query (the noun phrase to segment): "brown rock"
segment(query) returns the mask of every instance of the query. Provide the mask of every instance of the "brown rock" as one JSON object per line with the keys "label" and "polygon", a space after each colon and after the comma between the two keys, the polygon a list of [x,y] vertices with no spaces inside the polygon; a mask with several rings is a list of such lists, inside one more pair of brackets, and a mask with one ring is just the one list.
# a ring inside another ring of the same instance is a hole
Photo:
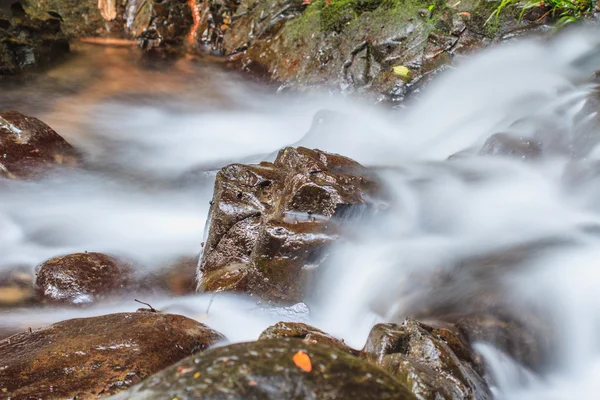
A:
{"label": "brown rock", "polygon": [[300,147],[282,149],[273,163],[263,162],[258,165],[228,165],[217,174],[213,199],[209,217],[210,229],[199,268],[199,290],[212,291],[231,290],[255,294],[270,300],[300,301],[314,273],[323,262],[329,245],[339,237],[339,224],[368,210],[374,210],[373,198],[378,192],[378,184],[366,168],[348,158]]}
{"label": "brown rock", "polygon": [[50,166],[62,165],[74,165],[78,163],[79,156],[75,149],[47,125],[36,118],[26,116],[15,111],[2,111],[0,115],[0,174],[10,178],[26,178],[34,176],[37,172]]}
{"label": "brown rock", "polygon": [[379,324],[373,327],[363,351],[367,359],[394,375],[420,399],[492,399],[491,394],[476,365],[470,351],[453,332],[446,329],[435,329],[412,319],[407,319],[401,325],[391,324]]}
{"label": "brown rock", "polygon": [[335,348],[353,355],[358,356],[361,352],[347,346],[344,342],[316,328],[303,323],[289,322],[281,322],[269,327],[261,333],[259,340],[264,340],[280,338],[295,338],[300,339],[309,344],[320,344]]}
{"label": "brown rock", "polygon": [[90,253],[77,253],[53,258],[44,262],[36,267],[35,288],[38,299],[45,302],[59,302],[75,304],[82,304],[91,303],[110,295],[116,294],[131,286],[132,276],[131,264],[101,253],[88,252]]}
{"label": "brown rock", "polygon": [[106,396],[125,389],[152,374],[223,339],[221,335],[202,324],[182,316],[147,312],[113,314],[97,317],[66,320],[31,332],[23,332],[0,341],[0,389],[2,394],[15,399],[38,398],[71,398],[86,399]]}

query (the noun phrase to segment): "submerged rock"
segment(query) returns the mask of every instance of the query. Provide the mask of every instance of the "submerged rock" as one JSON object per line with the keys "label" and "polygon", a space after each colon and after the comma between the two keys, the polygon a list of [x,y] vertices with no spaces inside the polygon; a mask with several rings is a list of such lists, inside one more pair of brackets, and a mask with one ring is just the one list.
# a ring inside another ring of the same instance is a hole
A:
{"label": "submerged rock", "polygon": [[527,322],[513,314],[489,311],[490,312],[467,315],[456,322],[456,326],[461,334],[471,343],[487,343],[502,351],[529,368],[536,370],[543,366],[548,361],[551,350],[556,344],[556,333],[551,330],[549,326],[532,314],[528,315]]}
{"label": "submerged rock", "polygon": [[21,305],[35,301],[35,295],[32,283],[33,281],[33,277],[28,268],[15,268],[0,274],[0,307],[12,307]]}
{"label": "submerged rock", "polygon": [[46,13],[42,15],[34,16],[24,10],[20,2],[11,2],[10,11],[4,12],[0,7],[0,78],[4,75],[14,75],[31,68],[45,66],[63,57],[69,50],[69,43],[61,27],[62,21],[59,15]]}
{"label": "submerged rock", "polygon": [[17,334],[0,341],[0,394],[14,399],[37,398],[93,398],[106,396],[128,388],[150,375],[192,354],[205,349],[218,341],[223,340],[223,336],[200,323],[182,316],[147,312],[113,314],[97,317],[66,320],[47,327]]}
{"label": "submerged rock", "polygon": [[32,177],[51,166],[64,165],[76,165],[79,161],[79,155],[75,149],[53,130],[37,118],[26,116],[15,111],[0,111],[0,175],[10,178],[25,178]]}
{"label": "submerged rock", "polygon": [[199,268],[199,289],[205,291],[230,290],[249,293],[270,300],[301,301],[309,282],[326,257],[328,246],[339,237],[339,225],[343,220],[355,217],[368,210],[374,210],[374,198],[378,193],[378,184],[366,168],[346,157],[300,147],[281,150],[274,163],[264,162],[257,165],[233,164],[222,169],[217,175],[209,219],[210,228]]}
{"label": "submerged rock", "polygon": [[491,394],[475,363],[470,351],[453,332],[446,329],[435,329],[412,319],[407,319],[401,325],[393,324],[379,324],[373,327],[363,351],[367,359],[394,375],[420,399],[436,400],[441,399],[492,399]]}
{"label": "submerged rock", "polygon": [[412,394],[393,377],[380,369],[358,358],[333,348],[293,339],[277,339],[246,343],[241,343],[213,349],[185,360],[162,371],[128,391],[115,395],[114,399],[198,399],[209,400],[214,399],[275,400],[310,399],[329,400],[338,399],[417,400]]}
{"label": "submerged rock", "polygon": [[521,137],[517,137],[504,133],[497,133],[488,138],[479,152],[480,155],[503,156],[520,158],[524,160],[530,160],[540,158],[542,154],[542,147],[540,142],[533,140],[529,140]]}
{"label": "submerged rock", "polygon": [[360,352],[349,347],[342,341],[318,329],[303,323],[293,322],[281,322],[269,327],[261,333],[259,340],[264,340],[282,338],[294,338],[301,339],[308,344],[320,344],[338,349],[352,355],[358,356]]}
{"label": "submerged rock", "polygon": [[92,303],[110,295],[114,295],[130,287],[132,282],[132,273],[131,264],[101,253],[87,252],[85,253],[77,253],[53,258],[42,263],[36,267],[35,290],[39,300],[45,302],[58,302],[74,304],[83,304]]}

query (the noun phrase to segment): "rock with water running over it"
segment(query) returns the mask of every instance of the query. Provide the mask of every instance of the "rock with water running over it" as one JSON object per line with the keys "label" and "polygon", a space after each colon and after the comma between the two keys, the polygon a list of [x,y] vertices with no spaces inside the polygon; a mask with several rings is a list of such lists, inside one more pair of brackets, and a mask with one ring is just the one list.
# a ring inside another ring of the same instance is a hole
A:
{"label": "rock with water running over it", "polygon": [[275,400],[312,399],[329,400],[338,399],[417,400],[412,394],[393,377],[384,371],[358,358],[336,349],[295,339],[273,339],[247,343],[240,343],[213,349],[185,360],[162,371],[128,391],[116,395],[113,399],[155,399],[176,398],[181,400],[194,399],[210,400],[214,399]]}
{"label": "rock with water running over it", "polygon": [[281,322],[269,327],[261,333],[259,340],[264,340],[280,338],[292,338],[301,339],[309,344],[320,344],[338,349],[352,355],[358,356],[360,352],[347,346],[344,342],[316,328],[303,323],[293,322]]}
{"label": "rock with water running over it", "polygon": [[373,327],[363,351],[368,360],[394,375],[420,399],[430,400],[445,399],[449,400],[492,399],[490,391],[481,375],[470,351],[453,332],[442,328],[436,329],[412,319],[407,319],[401,324],[379,324]]}
{"label": "rock with water running over it", "polygon": [[76,398],[83,399],[107,396],[126,389],[152,374],[222,340],[223,336],[204,325],[183,316],[148,312],[113,314],[90,318],[71,319],[43,328],[17,334],[0,341],[0,393],[13,399],[44,398]]}
{"label": "rock with water running over it", "polygon": [[69,43],[61,27],[62,22],[59,15],[49,14],[34,16],[24,10],[20,2],[13,1],[6,11],[0,10],[0,77],[8,75],[14,75],[33,68],[46,66],[60,59],[69,52]]}
{"label": "rock with water running over it", "polygon": [[540,158],[542,154],[542,147],[539,141],[532,140],[521,137],[510,135],[506,133],[497,133],[488,138],[478,153],[481,155],[502,156],[519,158],[525,160],[531,160]]}
{"label": "rock with water running over it", "polygon": [[43,302],[57,303],[86,304],[95,302],[111,295],[115,295],[132,286],[132,268],[131,264],[108,255],[92,252],[85,252],[56,257],[39,264],[36,268],[35,289],[38,299]]}
{"label": "rock with water running over it", "polygon": [[51,128],[36,118],[26,116],[15,111],[0,111],[0,176],[11,178],[30,178],[51,167],[62,165],[74,166],[79,162],[80,157],[77,151]]}
{"label": "rock with water running over it", "polygon": [[345,220],[355,218],[365,211],[376,210],[375,198],[379,190],[378,182],[366,168],[346,157],[300,147],[282,149],[273,163],[263,162],[257,165],[232,164],[224,168],[217,174],[213,198],[209,216],[209,231],[199,268],[200,290],[207,291],[231,290],[256,295],[268,300],[300,301],[310,281],[326,257],[328,246],[338,238],[340,224]]}

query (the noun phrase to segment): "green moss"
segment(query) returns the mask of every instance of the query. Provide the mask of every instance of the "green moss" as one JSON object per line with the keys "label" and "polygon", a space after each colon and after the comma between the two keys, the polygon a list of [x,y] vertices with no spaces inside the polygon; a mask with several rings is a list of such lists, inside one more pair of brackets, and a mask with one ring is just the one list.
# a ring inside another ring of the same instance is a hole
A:
{"label": "green moss", "polygon": [[357,13],[358,5],[358,0],[333,0],[321,10],[321,27],[324,32],[341,32],[346,24],[356,19],[359,14]]}

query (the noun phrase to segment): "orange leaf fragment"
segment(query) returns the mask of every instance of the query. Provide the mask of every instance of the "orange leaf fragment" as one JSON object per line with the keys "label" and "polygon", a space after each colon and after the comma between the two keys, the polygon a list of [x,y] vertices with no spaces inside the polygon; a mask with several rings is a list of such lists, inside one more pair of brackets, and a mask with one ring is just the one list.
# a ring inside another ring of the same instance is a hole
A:
{"label": "orange leaf fragment", "polygon": [[471,13],[469,12],[460,12],[457,14],[463,16],[467,17],[470,17]]}
{"label": "orange leaf fragment", "polygon": [[304,0],[302,4],[303,5],[308,5],[310,4],[312,0]]}
{"label": "orange leaf fragment", "polygon": [[306,372],[310,372],[312,369],[312,364],[310,358],[306,353],[302,351],[299,351],[294,355],[293,360],[294,362],[298,367]]}

